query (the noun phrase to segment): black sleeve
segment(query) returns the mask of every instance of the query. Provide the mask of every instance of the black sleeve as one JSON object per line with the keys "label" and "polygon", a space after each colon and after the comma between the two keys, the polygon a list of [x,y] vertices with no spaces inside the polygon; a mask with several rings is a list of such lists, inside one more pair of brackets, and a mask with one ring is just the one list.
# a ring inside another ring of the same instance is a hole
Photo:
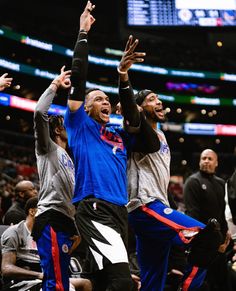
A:
{"label": "black sleeve", "polygon": [[75,45],[73,57],[71,71],[72,71],[71,78],[71,88],[69,96],[69,100],[84,101],[86,85],[86,81],[88,68],[88,50],[87,33],[81,32],[80,32],[77,40]]}
{"label": "black sleeve", "polygon": [[130,133],[135,133],[135,141],[132,147],[132,151],[137,152],[141,152],[146,154],[155,152],[160,149],[160,142],[157,134],[151,126],[146,119],[144,114],[138,110],[134,95],[132,86],[129,80],[125,82],[122,82],[119,77],[119,93],[120,101],[122,109],[122,114],[124,117],[124,126],[126,130]]}
{"label": "black sleeve", "polygon": [[119,93],[120,101],[122,109],[122,115],[124,116],[124,120],[125,126],[129,126],[126,128],[138,128],[140,124],[140,114],[137,107],[134,96],[133,89],[129,80],[125,82],[122,82],[119,77]]}
{"label": "black sleeve", "polygon": [[160,141],[158,136],[155,130],[154,130],[146,119],[145,115],[141,111],[140,116],[140,127],[139,131],[135,136],[135,141],[132,147],[132,151],[136,152],[140,152],[146,154],[155,152],[159,150],[160,148]]}

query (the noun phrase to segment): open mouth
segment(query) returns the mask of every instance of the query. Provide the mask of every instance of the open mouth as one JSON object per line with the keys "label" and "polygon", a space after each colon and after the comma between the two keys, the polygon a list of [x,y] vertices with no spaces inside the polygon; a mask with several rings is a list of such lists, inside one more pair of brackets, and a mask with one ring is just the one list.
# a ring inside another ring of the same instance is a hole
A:
{"label": "open mouth", "polygon": [[163,109],[161,108],[159,109],[155,109],[155,112],[160,113],[158,112],[163,112]]}
{"label": "open mouth", "polygon": [[103,115],[109,116],[109,109],[102,109],[101,112]]}

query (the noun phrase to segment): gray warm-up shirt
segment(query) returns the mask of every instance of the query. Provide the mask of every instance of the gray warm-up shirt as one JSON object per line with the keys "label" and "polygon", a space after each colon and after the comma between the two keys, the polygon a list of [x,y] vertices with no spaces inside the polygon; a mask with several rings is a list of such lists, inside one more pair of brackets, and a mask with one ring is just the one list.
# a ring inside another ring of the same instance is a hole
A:
{"label": "gray warm-up shirt", "polygon": [[2,253],[13,252],[17,253],[16,254],[16,264],[17,266],[22,265],[27,265],[27,263],[31,263],[39,264],[40,262],[36,244],[33,240],[31,236],[30,232],[27,227],[25,221],[21,221],[19,224],[13,225],[6,229],[2,235],[1,240]]}
{"label": "gray warm-up shirt", "polygon": [[49,88],[41,96],[37,104],[34,115],[34,122],[35,138],[36,142],[35,147],[40,185],[38,209],[36,216],[41,214],[50,209],[56,210],[74,220],[75,209],[71,201],[74,189],[74,166],[70,157],[64,149],[56,144],[50,137],[49,130],[48,111],[56,92]]}
{"label": "gray warm-up shirt", "polygon": [[154,201],[158,200],[165,204],[165,205],[169,206],[167,191],[168,186],[170,177],[170,150],[168,145],[164,134],[161,130],[157,130],[157,137],[160,141],[160,149],[157,151],[152,153],[146,154],[138,152],[132,152],[130,157],[128,161],[128,187],[130,198],[130,200],[127,206],[129,212],[130,212],[141,206]]}

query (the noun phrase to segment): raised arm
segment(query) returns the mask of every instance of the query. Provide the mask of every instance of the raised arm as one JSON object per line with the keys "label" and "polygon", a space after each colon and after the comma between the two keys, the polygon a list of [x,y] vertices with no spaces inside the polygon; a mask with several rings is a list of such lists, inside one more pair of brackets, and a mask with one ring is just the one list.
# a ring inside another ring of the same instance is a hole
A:
{"label": "raised arm", "polygon": [[125,123],[132,127],[137,127],[140,123],[140,115],[134,96],[133,89],[130,82],[129,78],[128,71],[134,63],[144,62],[144,56],[147,55],[143,52],[134,52],[138,44],[138,39],[134,39],[132,35],[130,35],[127,42],[122,58],[117,69],[119,74],[119,94],[122,111],[123,117],[124,115]]}
{"label": "raised arm", "polygon": [[138,134],[136,137],[136,141],[133,147],[133,151],[137,151],[145,153],[151,153],[159,150],[160,146],[160,142],[155,131],[151,127],[147,121],[144,114],[139,112],[143,110],[136,103],[135,97],[133,91],[129,78],[128,71],[134,63],[139,63],[144,61],[144,56],[147,55],[143,52],[134,52],[138,44],[138,39],[134,39],[132,35],[130,35],[125,48],[124,52],[117,70],[119,74],[119,94],[121,106],[122,115],[124,116],[125,127],[128,132]]}
{"label": "raised arm", "polygon": [[2,91],[6,88],[11,86],[11,81],[12,83],[13,78],[11,78],[7,77],[8,73],[4,73],[1,77],[0,75],[0,91]]}
{"label": "raised arm", "polygon": [[58,89],[61,88],[66,89],[70,87],[71,85],[70,79],[71,71],[64,71],[64,65],[61,70],[61,74],[54,79],[50,85],[41,96],[38,101],[35,109],[34,116],[34,129],[36,144],[36,150],[38,154],[44,154],[48,152],[50,144],[52,143],[49,132],[48,113],[49,108],[55,96]]}
{"label": "raised arm", "polygon": [[86,84],[87,75],[88,67],[88,33],[92,25],[95,21],[95,18],[91,14],[92,10],[96,7],[89,0],[83,12],[80,17],[80,28],[77,40],[74,49],[71,71],[72,71],[71,80],[72,85],[68,100],[68,104],[70,111],[74,111],[78,110],[84,101]]}

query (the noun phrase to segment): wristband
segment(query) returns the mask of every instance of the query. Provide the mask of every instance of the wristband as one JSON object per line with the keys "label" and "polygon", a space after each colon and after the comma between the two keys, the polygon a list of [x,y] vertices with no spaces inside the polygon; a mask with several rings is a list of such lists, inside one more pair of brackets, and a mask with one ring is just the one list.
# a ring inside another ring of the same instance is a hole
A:
{"label": "wristband", "polygon": [[124,74],[122,75],[127,74],[127,71],[121,71],[117,66],[117,70],[119,74]]}
{"label": "wristband", "polygon": [[88,32],[86,30],[82,29],[78,32],[80,33],[87,34]]}
{"label": "wristband", "polygon": [[54,85],[57,87],[58,89],[59,87],[59,85],[55,82],[50,83]]}

